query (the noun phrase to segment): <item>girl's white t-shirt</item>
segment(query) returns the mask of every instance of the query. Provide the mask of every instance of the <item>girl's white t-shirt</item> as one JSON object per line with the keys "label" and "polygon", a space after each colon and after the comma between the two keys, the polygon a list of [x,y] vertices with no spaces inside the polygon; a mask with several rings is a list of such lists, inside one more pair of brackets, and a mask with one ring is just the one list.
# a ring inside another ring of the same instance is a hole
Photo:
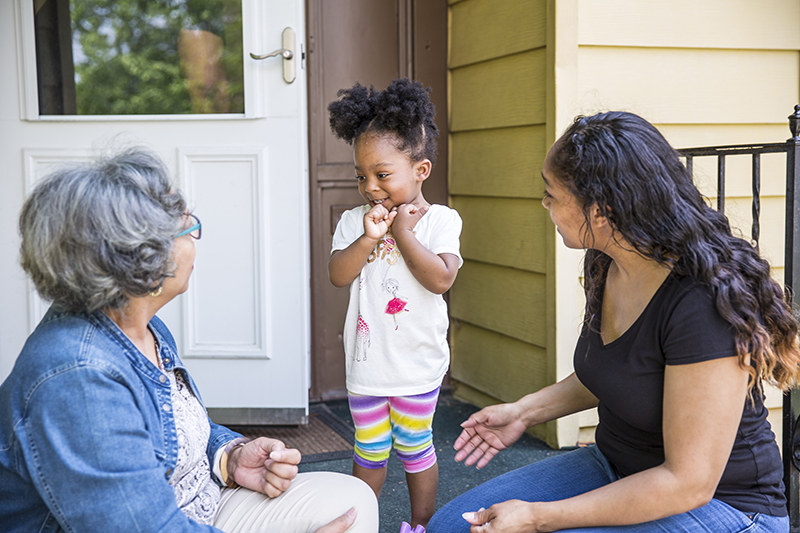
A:
{"label": "girl's white t-shirt", "polygon": [[[346,360],[347,390],[353,393],[375,396],[405,396],[426,393],[439,386],[449,365],[449,350],[447,335],[449,321],[446,303],[442,297],[427,290],[414,278],[396,244],[390,230],[376,246],[359,276],[351,283],[350,296],[343,334]],[[423,246],[436,254],[448,253],[459,257],[459,269],[463,263],[460,253],[461,218],[455,210],[441,205],[432,205],[414,228],[415,236]],[[332,251],[345,249],[364,233],[363,217],[371,207],[364,205],[344,212],[333,235]]]}

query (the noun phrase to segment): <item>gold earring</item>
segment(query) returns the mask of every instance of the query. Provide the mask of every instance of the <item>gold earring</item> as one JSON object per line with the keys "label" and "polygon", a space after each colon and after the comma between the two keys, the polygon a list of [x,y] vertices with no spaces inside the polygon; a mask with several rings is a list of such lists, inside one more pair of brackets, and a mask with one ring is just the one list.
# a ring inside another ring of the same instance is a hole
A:
{"label": "gold earring", "polygon": [[159,286],[156,290],[149,292],[150,296],[155,297],[157,297],[161,295],[163,288],[163,286]]}

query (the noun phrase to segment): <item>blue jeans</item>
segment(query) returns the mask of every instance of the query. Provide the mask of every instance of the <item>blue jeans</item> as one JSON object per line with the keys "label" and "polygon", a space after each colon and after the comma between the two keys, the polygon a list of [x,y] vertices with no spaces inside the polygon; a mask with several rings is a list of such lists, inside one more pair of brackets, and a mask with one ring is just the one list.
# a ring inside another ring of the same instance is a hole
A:
{"label": "blue jeans", "polygon": [[[619,475],[594,445],[536,462],[492,479],[454,499],[439,510],[428,524],[427,533],[468,533],[469,525],[462,517],[462,513],[489,507],[493,504],[513,499],[528,501],[554,501],[569,498],[601,487],[619,479]],[[713,498],[710,503],[696,510],[654,521],[630,526],[598,527],[564,530],[573,533],[714,533],[789,533],[789,518],[761,514],[749,515]]]}

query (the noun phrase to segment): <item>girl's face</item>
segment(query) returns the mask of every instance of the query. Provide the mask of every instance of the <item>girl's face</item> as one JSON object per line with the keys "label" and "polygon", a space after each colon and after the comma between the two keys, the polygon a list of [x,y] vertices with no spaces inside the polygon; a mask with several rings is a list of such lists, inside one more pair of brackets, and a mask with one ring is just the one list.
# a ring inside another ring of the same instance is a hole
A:
{"label": "girl's face", "polygon": [[581,249],[586,247],[588,227],[582,204],[574,194],[565,186],[559,180],[552,171],[549,164],[549,153],[543,165],[542,175],[545,185],[545,193],[541,203],[549,212],[550,216],[565,244],[568,248]]}
{"label": "girl's face", "polygon": [[432,164],[428,159],[413,163],[407,155],[396,148],[393,138],[366,133],[360,136],[355,142],[354,151],[355,170],[361,194],[371,207],[382,205],[388,210],[404,204],[411,204],[421,207],[428,205],[421,193],[422,182],[429,176]]}

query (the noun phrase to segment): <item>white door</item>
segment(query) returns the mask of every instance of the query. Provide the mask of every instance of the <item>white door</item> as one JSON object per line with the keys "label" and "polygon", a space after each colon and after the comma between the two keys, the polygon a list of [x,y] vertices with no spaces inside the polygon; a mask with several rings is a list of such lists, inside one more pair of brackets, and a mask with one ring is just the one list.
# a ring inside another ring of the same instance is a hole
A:
{"label": "white door", "polygon": [[[123,17],[149,3],[120,0],[13,0],[0,3],[0,67],[4,73],[0,91],[0,379],[7,377],[27,336],[46,309],[30,287],[18,263],[17,215],[30,186],[56,164],[126,143],[142,144],[156,150],[170,166],[192,209],[203,222],[203,237],[198,243],[194,274],[188,291],[158,313],[170,327],[213,418],[224,423],[298,423],[307,414],[309,334],[309,266],[305,75],[302,45],[306,36],[303,0],[205,0],[204,4],[220,9],[223,15],[197,21],[177,12],[192,2],[174,0],[172,13],[148,13],[115,30],[115,22],[98,20],[97,13]],[[88,6],[95,10],[82,29],[95,24],[97,37],[115,45],[123,41],[123,33],[161,32],[174,22],[170,17],[186,17],[187,27],[166,40],[180,47],[181,67],[126,55],[136,45],[110,46],[103,53],[128,71],[143,70],[134,92],[118,97],[120,81],[96,81],[94,71],[82,69],[88,60],[74,24]],[[292,52],[258,61],[249,54],[263,55],[284,48],[293,48]],[[171,102],[173,92],[189,93],[183,108]],[[224,36],[214,34],[222,19],[227,24]],[[163,81],[178,74],[183,80]]]}

